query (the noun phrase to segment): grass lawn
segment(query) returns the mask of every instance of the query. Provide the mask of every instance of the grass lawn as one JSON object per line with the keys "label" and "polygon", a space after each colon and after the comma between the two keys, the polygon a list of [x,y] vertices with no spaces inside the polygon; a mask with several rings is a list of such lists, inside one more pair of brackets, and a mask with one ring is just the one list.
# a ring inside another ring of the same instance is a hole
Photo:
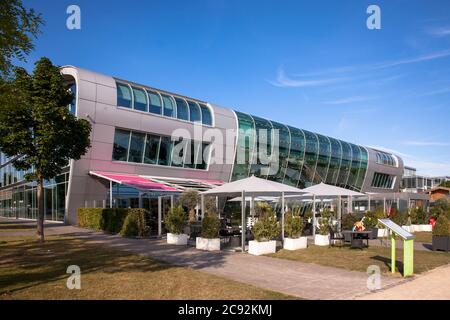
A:
{"label": "grass lawn", "polygon": [[[306,249],[293,251],[281,250],[269,256],[273,257],[280,258],[333,267],[343,268],[347,270],[366,272],[369,265],[378,265],[383,273],[390,274],[390,248],[384,247],[377,247],[373,246],[363,250],[355,249],[351,249],[348,247],[324,247],[311,245]],[[449,264],[450,262],[450,254],[429,252],[416,250],[414,252],[414,272],[417,274],[433,269],[439,266]],[[396,266],[398,272],[402,272],[403,249],[397,249],[397,257]]]}
{"label": "grass lawn", "polygon": [[[233,281],[184,267],[176,267],[138,255],[107,248],[98,244],[89,243],[75,238],[50,236],[44,244],[40,244],[32,237],[9,237],[4,234],[0,239],[0,299],[188,299],[288,299],[292,297],[279,293],[262,289],[257,287]],[[66,270],[69,265],[78,265],[81,269],[81,290],[69,290],[66,286],[67,277]]]}
{"label": "grass lawn", "polygon": [[416,242],[429,243],[431,244],[432,242],[432,232],[417,232],[413,233],[415,237],[415,239],[414,239]]}

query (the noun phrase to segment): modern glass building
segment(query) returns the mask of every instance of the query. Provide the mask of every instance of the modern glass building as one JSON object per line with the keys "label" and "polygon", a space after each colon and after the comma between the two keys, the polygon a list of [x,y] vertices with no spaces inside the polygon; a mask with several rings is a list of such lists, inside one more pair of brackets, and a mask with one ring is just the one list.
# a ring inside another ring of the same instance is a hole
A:
{"label": "modern glass building", "polygon": [[[68,108],[78,117],[86,119],[92,123],[91,148],[80,160],[70,162],[62,175],[46,182],[45,191],[46,217],[51,220],[64,220],[70,223],[76,223],[76,209],[85,206],[138,206],[143,207],[157,205],[157,197],[173,195],[187,188],[207,189],[219,184],[244,178],[252,175],[302,188],[322,182],[358,191],[375,193],[398,192],[403,170],[403,160],[396,155],[347,142],[282,123],[237,111],[233,108],[226,108],[204,101],[69,66],[61,69],[67,83],[67,87],[75,93],[75,100]],[[10,160],[2,156],[0,170],[0,215],[34,218],[36,213],[35,183],[24,181],[24,173],[14,170]]]}

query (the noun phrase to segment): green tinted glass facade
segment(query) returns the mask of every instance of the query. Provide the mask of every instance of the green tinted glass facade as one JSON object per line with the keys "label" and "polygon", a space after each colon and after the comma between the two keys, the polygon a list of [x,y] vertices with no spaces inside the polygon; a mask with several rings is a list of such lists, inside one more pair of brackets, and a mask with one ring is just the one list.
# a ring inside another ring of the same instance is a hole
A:
{"label": "green tinted glass facade", "polygon": [[[367,170],[368,162],[368,155],[365,148],[349,143],[311,132],[235,111],[238,121],[237,148],[231,180],[235,181],[253,175],[293,186],[304,188],[322,182],[355,190],[361,190]],[[273,170],[267,174],[268,165],[261,161],[260,154],[269,156],[273,153],[275,129],[277,130],[279,146],[278,162],[273,163],[271,167]],[[263,137],[266,132],[268,137]]]}

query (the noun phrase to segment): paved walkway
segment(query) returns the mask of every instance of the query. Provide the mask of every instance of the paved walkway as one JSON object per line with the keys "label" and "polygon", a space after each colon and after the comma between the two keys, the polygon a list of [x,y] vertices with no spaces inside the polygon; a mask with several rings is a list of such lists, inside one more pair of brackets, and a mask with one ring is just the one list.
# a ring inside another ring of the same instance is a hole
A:
{"label": "paved walkway", "polygon": [[373,300],[390,300],[394,299],[405,300],[450,300],[450,265],[439,267],[426,273],[416,277],[414,280],[400,284],[386,290],[361,296],[356,299]]}
{"label": "paved walkway", "polygon": [[[46,234],[62,234],[75,236],[90,242],[98,243],[106,246],[147,256],[176,265],[187,266],[200,271],[220,276],[237,281],[288,294],[307,299],[353,299],[370,293],[366,285],[367,277],[366,273],[349,271],[342,269],[274,258],[257,256],[227,251],[213,252],[203,252],[191,247],[167,245],[163,240],[137,239],[124,238],[116,235],[109,235],[71,226],[50,224],[46,230]],[[382,276],[382,285],[384,289],[408,281],[401,278]],[[0,224],[12,221],[26,225],[34,225],[35,222],[0,219]],[[26,235],[23,232],[4,232],[0,231],[0,236]],[[34,234],[34,230],[24,232],[28,235]]]}

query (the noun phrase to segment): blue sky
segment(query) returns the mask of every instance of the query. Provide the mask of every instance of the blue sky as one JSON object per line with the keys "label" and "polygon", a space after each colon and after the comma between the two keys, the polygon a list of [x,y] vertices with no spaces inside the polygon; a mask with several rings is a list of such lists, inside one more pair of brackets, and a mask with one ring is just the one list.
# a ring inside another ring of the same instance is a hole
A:
{"label": "blue sky", "polygon": [[[25,4],[42,13],[46,24],[26,65],[29,70],[39,57],[46,56],[59,65],[74,65],[211,102],[359,144],[392,150],[401,155],[407,165],[415,166],[424,175],[450,175],[450,17],[450,1],[377,1],[351,0],[291,1],[240,0],[178,1],[171,0],[151,1],[105,1],[25,0]],[[67,30],[66,25],[66,9],[72,3],[81,7],[81,30]],[[367,8],[371,3],[381,7],[381,30],[370,30],[366,28]]]}

